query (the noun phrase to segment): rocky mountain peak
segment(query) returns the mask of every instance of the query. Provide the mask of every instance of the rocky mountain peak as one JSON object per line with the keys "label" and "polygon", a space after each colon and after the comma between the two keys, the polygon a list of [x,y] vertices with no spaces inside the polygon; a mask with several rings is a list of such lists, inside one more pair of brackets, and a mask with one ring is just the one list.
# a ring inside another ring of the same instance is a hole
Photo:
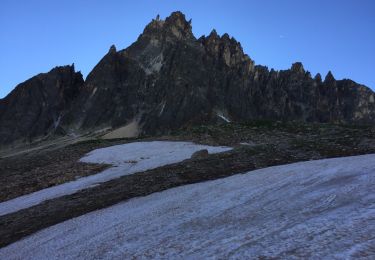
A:
{"label": "rocky mountain peak", "polygon": [[119,52],[113,44],[107,53],[83,81],[82,75],[74,70],[74,65],[57,67],[48,73],[40,74],[21,84],[8,96],[0,101],[0,145],[25,138],[29,140],[52,133],[60,129],[60,133],[78,132],[83,133],[112,127],[114,129],[136,124],[138,133],[146,134],[165,133],[187,125],[215,122],[222,116],[233,121],[243,121],[257,119],[280,120],[296,120],[318,122],[375,123],[375,104],[373,91],[352,81],[335,79],[330,71],[323,82],[319,73],[312,79],[310,73],[305,70],[301,62],[293,63],[290,70],[280,71],[270,70],[265,66],[256,65],[243,50],[239,41],[227,34],[220,35],[214,30],[207,36],[202,36],[198,40],[193,36],[191,24],[181,12],[174,12],[163,21],[158,15],[146,27],[135,43]]}
{"label": "rocky mountain peak", "polygon": [[322,78],[320,73],[317,73],[315,77],[314,78],[315,81],[319,83],[323,82],[322,81]]}
{"label": "rocky mountain peak", "polygon": [[253,70],[254,62],[250,59],[248,55],[244,54],[243,49],[240,43],[233,37],[231,37],[226,33],[221,36],[218,35],[214,28],[208,36],[203,36],[197,40],[205,47],[205,48],[211,55],[223,61],[226,65],[230,67],[241,64],[246,63],[248,70]]}
{"label": "rocky mountain peak", "polygon": [[4,99],[0,100],[0,107],[3,107],[0,111],[0,145],[14,142],[15,141],[28,141],[36,137],[42,136],[48,133],[52,133],[58,130],[61,118],[71,104],[73,100],[79,93],[84,82],[81,72],[75,72],[74,64],[65,66],[58,66],[46,73],[41,73],[20,84],[8,95]]}
{"label": "rocky mountain peak", "polygon": [[[75,71],[75,67],[74,63],[70,65],[61,66],[57,66],[51,69],[48,73],[52,74],[57,73],[74,73]],[[37,76],[43,76],[47,73],[42,73]]]}
{"label": "rocky mountain peak", "polygon": [[179,11],[174,11],[176,12],[172,12],[170,16],[169,16],[165,19],[166,23],[166,24],[173,25],[174,25],[182,29],[189,27],[191,28],[191,21],[187,21],[184,14],[183,13]]}
{"label": "rocky mountain peak", "polygon": [[220,38],[219,35],[218,35],[216,30],[214,29],[212,29],[212,30],[207,38]]}
{"label": "rocky mountain peak", "polygon": [[116,47],[113,43],[113,45],[111,45],[109,50],[108,53],[116,53],[117,51]]}
{"label": "rocky mountain peak", "polygon": [[305,71],[302,63],[300,62],[296,62],[292,64],[291,71],[298,73],[305,73]]}
{"label": "rocky mountain peak", "polygon": [[164,25],[165,29],[169,30],[171,33],[179,39],[184,38],[194,38],[192,31],[191,20],[187,21],[184,14],[178,11],[177,12],[173,12],[170,16],[165,19],[165,23]]}
{"label": "rocky mountain peak", "polygon": [[335,82],[335,79],[331,71],[329,71],[326,76],[324,82],[330,84],[328,83]]}
{"label": "rocky mountain peak", "polygon": [[146,26],[144,31],[141,36],[149,36],[158,38],[162,36],[169,40],[174,39],[194,39],[194,36],[192,32],[191,20],[187,21],[184,14],[178,11],[174,12],[164,20],[160,19],[159,15],[154,19]]}
{"label": "rocky mountain peak", "polygon": [[220,37],[215,29],[212,29],[212,30],[208,36],[203,35],[197,40],[205,45],[210,45],[217,44],[221,39],[221,37]]}

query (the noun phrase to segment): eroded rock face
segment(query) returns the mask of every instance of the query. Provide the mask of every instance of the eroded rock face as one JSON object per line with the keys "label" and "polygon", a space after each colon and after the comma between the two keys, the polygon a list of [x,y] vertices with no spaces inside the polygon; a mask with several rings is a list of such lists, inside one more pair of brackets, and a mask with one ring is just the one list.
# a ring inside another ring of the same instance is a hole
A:
{"label": "eroded rock face", "polygon": [[[278,71],[257,65],[244,53],[241,44],[227,34],[219,36],[214,29],[209,35],[196,39],[192,32],[191,21],[187,21],[181,12],[174,12],[163,21],[158,17],[149,23],[135,43],[123,50],[117,50],[114,45],[91,72],[82,87],[82,79],[73,84],[80,87],[68,87],[74,94],[64,95],[63,99],[49,98],[53,105],[59,109],[50,109],[37,117],[34,112],[27,127],[20,126],[23,130],[14,136],[27,136],[31,125],[36,128],[30,136],[42,135],[51,132],[51,126],[61,114],[60,128],[67,132],[88,132],[108,127],[120,128],[134,122],[139,126],[139,132],[148,134],[163,133],[188,125],[222,121],[243,121],[255,119],[288,120],[347,123],[375,123],[375,107],[373,90],[349,80],[336,80],[330,71],[324,80],[319,73],[313,78],[300,62],[294,63],[289,70]],[[18,87],[30,92],[29,96],[23,97],[22,102],[34,102],[41,104],[43,100],[34,101],[31,97],[37,88],[38,82],[32,83]],[[11,136],[3,116],[4,112],[0,112],[1,132]],[[50,81],[51,89],[59,89],[57,81]],[[3,110],[4,101],[0,101],[0,110],[11,111],[10,106]],[[19,95],[13,95],[6,99],[21,100]],[[28,114],[23,109],[18,114]]]}
{"label": "eroded rock face", "polygon": [[22,141],[30,141],[37,137],[47,135],[56,131],[60,131],[60,125],[61,119],[69,108],[71,101],[79,93],[80,89],[84,82],[81,73],[74,70],[74,65],[70,66],[56,67],[49,72],[40,74],[20,84],[5,98],[0,101],[0,144],[8,144],[17,140]]}
{"label": "eroded rock face", "polygon": [[323,82],[319,73],[314,79],[299,61],[294,63],[289,70],[275,71],[263,66],[255,66],[253,61],[243,52],[241,44],[227,34],[219,36],[214,29],[209,35],[196,39],[191,30],[191,22],[186,21],[185,16],[179,12],[175,12],[165,20],[155,19],[148,25],[135,43],[125,50],[109,52],[90,74],[86,82],[87,93],[82,94],[82,101],[78,102],[80,108],[84,109],[82,116],[83,120],[78,128],[91,128],[95,126],[107,126],[118,127],[135,120],[140,124],[143,132],[151,134],[173,130],[185,125],[219,120],[220,115],[225,114],[228,120],[242,121],[256,119],[293,120],[325,122],[370,123],[374,121],[375,106],[371,101],[374,95],[370,89],[347,80],[336,81],[330,71]]}

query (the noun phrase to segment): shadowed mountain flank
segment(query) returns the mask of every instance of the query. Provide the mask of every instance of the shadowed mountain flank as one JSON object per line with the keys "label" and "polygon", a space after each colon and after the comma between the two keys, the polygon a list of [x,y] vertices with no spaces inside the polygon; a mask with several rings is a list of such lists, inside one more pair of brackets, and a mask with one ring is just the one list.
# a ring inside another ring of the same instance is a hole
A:
{"label": "shadowed mountain flank", "polygon": [[45,74],[41,74],[21,84],[10,94],[0,102],[0,145],[20,140],[32,141],[37,137],[49,136],[53,134],[80,134],[106,128],[119,129],[130,124],[137,124],[137,134],[154,134],[167,133],[182,127],[210,122],[231,121],[239,122],[260,119],[290,121],[370,124],[375,122],[375,95],[371,89],[347,79],[337,81],[330,71],[323,81],[319,73],[313,78],[300,62],[296,62],[287,70],[276,71],[260,65],[255,65],[253,60],[244,53],[240,43],[227,34],[219,36],[214,29],[208,36],[203,36],[197,39],[192,32],[192,23],[180,12],[174,12],[164,20],[157,18],[151,21],[133,44],[124,50],[117,50],[115,46],[111,46],[108,52],[83,81],[81,74],[74,71],[74,67],[62,67],[56,68]]}

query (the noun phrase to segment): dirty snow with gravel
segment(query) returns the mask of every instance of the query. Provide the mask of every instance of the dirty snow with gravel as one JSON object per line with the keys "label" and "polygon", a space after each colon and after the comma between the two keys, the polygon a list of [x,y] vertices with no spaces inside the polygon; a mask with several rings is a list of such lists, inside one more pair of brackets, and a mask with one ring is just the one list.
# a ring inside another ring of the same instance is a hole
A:
{"label": "dirty snow with gravel", "polygon": [[144,171],[170,164],[177,163],[190,158],[193,153],[203,149],[207,149],[209,153],[217,153],[227,151],[233,149],[229,147],[200,145],[189,142],[155,141],[149,142],[136,142],[108,147],[95,150],[89,153],[79,161],[90,163],[96,163],[111,164],[114,166],[97,174],[80,178],[76,180],[41,190],[0,203],[0,216],[15,212],[41,203],[44,201],[71,194],[84,189],[92,187],[119,177]]}
{"label": "dirty snow with gravel", "polygon": [[299,258],[330,259],[355,259],[361,257],[371,259],[375,254],[375,155],[360,156],[312,161],[267,168],[212,181],[178,187],[131,200],[66,221],[41,231],[0,250],[0,258],[15,259],[80,259],[179,258],[197,259],[216,258],[251,259],[277,257],[291,259]]}

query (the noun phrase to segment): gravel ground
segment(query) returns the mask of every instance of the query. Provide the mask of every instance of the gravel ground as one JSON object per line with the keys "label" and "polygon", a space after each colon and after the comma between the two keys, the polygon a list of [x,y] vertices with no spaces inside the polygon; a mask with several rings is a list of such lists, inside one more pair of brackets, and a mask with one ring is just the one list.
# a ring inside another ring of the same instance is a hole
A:
{"label": "gravel ground", "polygon": [[308,124],[269,122],[253,122],[244,124],[230,124],[210,126],[203,126],[184,129],[166,136],[151,137],[128,140],[98,140],[86,141],[55,150],[42,150],[24,155],[0,159],[0,197],[2,201],[61,183],[82,176],[93,174],[104,169],[107,165],[84,164],[77,161],[86,153],[94,149],[139,140],[183,140],[212,145],[225,145],[235,147],[232,151],[215,155],[210,155],[206,158],[194,160],[189,160],[176,164],[123,177],[77,193],[48,201],[42,204],[14,213],[0,217],[0,246],[4,246],[39,230],[71,218],[76,217],[94,210],[103,208],[134,197],[143,196],[177,186],[211,180],[269,166],[309,160],[375,153],[375,128],[368,126],[347,126],[320,124]]}

